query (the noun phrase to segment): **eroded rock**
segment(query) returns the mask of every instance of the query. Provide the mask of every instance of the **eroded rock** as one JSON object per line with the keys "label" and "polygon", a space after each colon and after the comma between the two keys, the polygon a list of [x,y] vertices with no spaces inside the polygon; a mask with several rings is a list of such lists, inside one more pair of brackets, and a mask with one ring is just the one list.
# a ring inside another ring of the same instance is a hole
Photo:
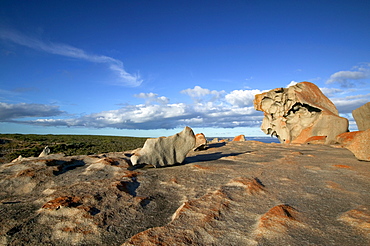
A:
{"label": "eroded rock", "polygon": [[352,114],[356,122],[357,126],[360,131],[364,131],[368,129],[370,129],[370,101],[362,106],[352,111]]}
{"label": "eroded rock", "polygon": [[47,145],[40,154],[39,157],[44,157],[50,154],[50,149]]}
{"label": "eroded rock", "polygon": [[325,144],[334,143],[337,135],[348,131],[348,119],[340,117],[335,106],[321,91],[317,86],[309,82],[302,82],[287,88],[278,88],[255,96],[254,105],[255,109],[264,112],[264,118],[261,127],[262,131],[273,136],[277,136],[282,143],[303,143],[313,136],[326,136]]}
{"label": "eroded rock", "polygon": [[196,141],[195,136],[191,128],[185,127],[183,131],[172,136],[167,137],[163,137],[152,139],[147,139],[142,149],[141,149],[134,153],[131,157],[131,161],[133,165],[140,164],[149,164],[155,167],[165,166],[180,163],[182,163],[190,150],[194,148]]}
{"label": "eroded rock", "polygon": [[239,135],[235,137],[234,137],[233,141],[246,141],[245,136],[243,135]]}
{"label": "eroded rock", "polygon": [[194,151],[203,150],[205,150],[207,147],[207,140],[204,134],[203,133],[199,133],[195,135],[196,141]]}
{"label": "eroded rock", "polygon": [[365,131],[360,131],[359,133],[355,135],[352,141],[346,147],[355,155],[357,159],[365,161],[370,161],[370,129],[369,129]]}

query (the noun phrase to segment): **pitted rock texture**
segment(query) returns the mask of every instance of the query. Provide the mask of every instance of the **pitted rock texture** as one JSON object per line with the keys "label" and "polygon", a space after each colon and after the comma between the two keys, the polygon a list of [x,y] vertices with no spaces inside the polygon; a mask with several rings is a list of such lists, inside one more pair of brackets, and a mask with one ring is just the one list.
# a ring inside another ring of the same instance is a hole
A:
{"label": "pitted rock texture", "polygon": [[130,152],[85,156],[66,156],[50,155],[40,158],[28,158],[15,162],[0,165],[0,214],[2,222],[0,229],[0,245],[81,245],[85,246],[107,245],[111,246],[128,245],[252,245],[370,245],[370,240],[368,232],[370,204],[370,176],[369,163],[357,160],[348,149],[328,146],[268,144],[254,141],[214,143],[205,151],[190,151],[182,165],[154,168],[150,165],[129,166]]}
{"label": "pitted rock texture", "polygon": [[170,165],[182,163],[189,151],[195,147],[196,140],[192,129],[186,126],[183,131],[172,136],[167,137],[163,137],[152,139],[147,139],[144,144],[143,148],[135,152],[131,159],[132,165],[143,164],[149,164],[155,167],[165,166]]}
{"label": "pitted rock texture", "polygon": [[262,131],[270,135],[277,136],[281,143],[304,143],[310,138],[316,136],[326,136],[325,143],[328,144],[334,143],[337,135],[348,131],[348,120],[339,116],[335,106],[321,91],[317,86],[309,82],[302,82],[287,88],[278,88],[255,96],[254,105],[255,109],[264,112],[264,118],[261,127]]}
{"label": "pitted rock texture", "polygon": [[352,114],[356,122],[358,129],[358,130],[363,131],[370,129],[370,101],[362,106],[352,111]]}

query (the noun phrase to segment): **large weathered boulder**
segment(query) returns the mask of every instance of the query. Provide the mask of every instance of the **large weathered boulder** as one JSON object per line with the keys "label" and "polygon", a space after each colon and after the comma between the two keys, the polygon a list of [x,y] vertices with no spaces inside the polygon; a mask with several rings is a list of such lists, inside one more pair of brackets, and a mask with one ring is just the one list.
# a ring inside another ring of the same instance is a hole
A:
{"label": "large weathered boulder", "polygon": [[135,152],[133,156],[131,156],[131,161],[133,165],[140,164],[149,164],[155,167],[165,166],[180,163],[182,163],[190,150],[194,148],[196,140],[192,129],[186,126],[183,131],[172,136],[167,137],[163,137],[151,139],[147,139],[144,144],[143,148]]}
{"label": "large weathered boulder", "polygon": [[233,141],[246,141],[245,136],[246,135],[239,135],[235,137],[234,136]]}
{"label": "large weathered boulder", "polygon": [[362,106],[352,111],[352,114],[356,122],[358,129],[358,130],[363,131],[370,129],[370,101]]}
{"label": "large weathered boulder", "polygon": [[203,133],[199,133],[195,135],[196,141],[194,151],[205,150],[207,147],[207,140],[204,134]]}
{"label": "large weathered boulder", "polygon": [[365,130],[367,131],[361,131],[357,134],[355,135],[353,139],[348,146],[346,146],[356,157],[357,159],[365,161],[370,161],[370,129]]}
{"label": "large weathered boulder", "polygon": [[325,144],[334,143],[337,135],[348,131],[348,119],[339,116],[338,111],[335,106],[321,91],[317,86],[309,82],[302,82],[287,88],[278,88],[255,96],[254,105],[255,109],[264,112],[264,118],[261,127],[262,131],[273,136],[278,137],[281,143],[304,143],[310,138],[314,136],[326,136]]}

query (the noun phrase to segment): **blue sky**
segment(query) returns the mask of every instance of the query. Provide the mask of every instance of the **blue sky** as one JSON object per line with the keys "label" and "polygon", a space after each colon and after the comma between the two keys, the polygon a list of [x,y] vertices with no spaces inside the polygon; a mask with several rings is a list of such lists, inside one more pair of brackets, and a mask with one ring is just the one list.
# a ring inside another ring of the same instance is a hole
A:
{"label": "blue sky", "polygon": [[334,103],[343,117],[349,118],[351,131],[357,129],[350,111],[370,101],[370,1],[357,0],[339,1],[257,1],[200,1],[140,1],[77,1],[31,1],[1,0],[0,8],[0,133],[77,134],[99,134],[154,137],[173,134],[186,125],[209,136],[233,136],[241,134],[248,136],[265,136],[259,128],[263,114],[253,109],[253,96],[263,91],[287,86],[294,82],[309,81],[315,83]]}

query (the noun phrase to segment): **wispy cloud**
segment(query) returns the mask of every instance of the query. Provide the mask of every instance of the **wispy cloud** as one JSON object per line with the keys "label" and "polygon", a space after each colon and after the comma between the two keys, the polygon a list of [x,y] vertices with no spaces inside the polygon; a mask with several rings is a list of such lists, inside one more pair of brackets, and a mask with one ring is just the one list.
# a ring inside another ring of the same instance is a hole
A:
{"label": "wispy cloud", "polygon": [[329,84],[335,83],[339,83],[341,87],[346,88],[354,87],[356,85],[355,81],[360,81],[364,79],[366,79],[370,77],[370,63],[366,63],[359,66],[353,67],[353,71],[348,70],[346,71],[340,71],[333,74],[329,78],[326,83]]}
{"label": "wispy cloud", "polygon": [[96,63],[102,63],[108,65],[110,70],[117,74],[119,81],[121,85],[129,86],[133,87],[140,86],[143,80],[141,79],[139,74],[131,74],[127,72],[124,68],[122,61],[106,56],[102,55],[88,54],[84,50],[65,44],[60,43],[48,42],[32,37],[27,36],[20,33],[14,30],[0,29],[0,38],[6,40],[13,42],[13,43],[51,54],[74,58]]}

